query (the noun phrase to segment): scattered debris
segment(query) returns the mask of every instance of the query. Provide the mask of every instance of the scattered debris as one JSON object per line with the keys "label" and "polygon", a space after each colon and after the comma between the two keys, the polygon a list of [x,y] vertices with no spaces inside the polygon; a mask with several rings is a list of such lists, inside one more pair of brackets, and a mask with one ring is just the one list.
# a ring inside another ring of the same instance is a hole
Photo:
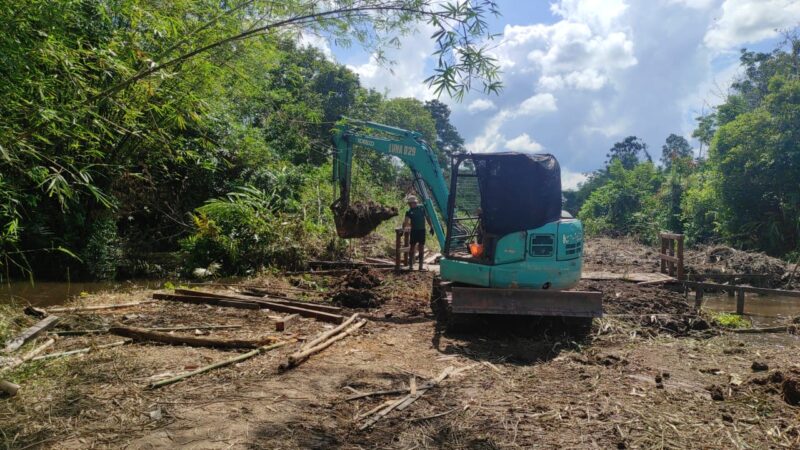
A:
{"label": "scattered debris", "polygon": [[751,366],[751,369],[755,372],[762,371],[766,371],[770,368],[769,367],[766,363],[758,361],[754,361]]}

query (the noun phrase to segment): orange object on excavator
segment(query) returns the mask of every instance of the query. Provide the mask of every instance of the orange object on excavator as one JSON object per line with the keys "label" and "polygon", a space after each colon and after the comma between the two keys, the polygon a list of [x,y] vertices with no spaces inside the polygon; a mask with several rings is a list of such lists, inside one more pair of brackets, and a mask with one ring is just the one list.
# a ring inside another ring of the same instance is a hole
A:
{"label": "orange object on excavator", "polygon": [[477,258],[483,255],[484,247],[482,244],[475,243],[471,243],[470,245],[469,243],[469,248],[471,256]]}

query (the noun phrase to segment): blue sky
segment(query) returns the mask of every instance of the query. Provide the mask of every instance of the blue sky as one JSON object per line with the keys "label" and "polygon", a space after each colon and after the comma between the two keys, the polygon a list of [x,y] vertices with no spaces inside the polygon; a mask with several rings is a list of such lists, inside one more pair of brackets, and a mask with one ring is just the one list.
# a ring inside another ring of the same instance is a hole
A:
{"label": "blue sky", "polygon": [[[779,29],[793,28],[800,24],[800,0],[499,0],[502,16],[491,20],[492,29],[499,34],[493,52],[503,70],[504,91],[498,96],[472,93],[460,103],[441,97],[452,109],[452,121],[466,140],[469,151],[484,152],[512,150],[554,153],[561,163],[565,188],[573,187],[583,178],[582,174],[602,167],[608,148],[628,134],[643,138],[655,157],[670,132],[690,138],[696,116],[722,101],[729,83],[737,75],[739,49],[771,50],[780,40]],[[423,24],[417,34],[404,38],[402,48],[387,53],[395,63],[392,71],[375,63],[367,52],[359,48],[332,48],[324,41],[316,40],[314,44],[327,49],[336,60],[356,70],[363,84],[396,97],[433,98],[429,89],[422,82],[432,69],[430,31]]]}

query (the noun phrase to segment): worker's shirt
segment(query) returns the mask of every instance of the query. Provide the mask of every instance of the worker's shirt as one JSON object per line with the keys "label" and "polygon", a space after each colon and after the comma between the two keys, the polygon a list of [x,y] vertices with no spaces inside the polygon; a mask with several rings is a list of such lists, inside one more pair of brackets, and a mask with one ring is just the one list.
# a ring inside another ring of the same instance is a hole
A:
{"label": "worker's shirt", "polygon": [[406,212],[405,217],[410,219],[411,225],[411,230],[425,230],[425,211],[423,205],[418,205],[417,207],[411,208]]}

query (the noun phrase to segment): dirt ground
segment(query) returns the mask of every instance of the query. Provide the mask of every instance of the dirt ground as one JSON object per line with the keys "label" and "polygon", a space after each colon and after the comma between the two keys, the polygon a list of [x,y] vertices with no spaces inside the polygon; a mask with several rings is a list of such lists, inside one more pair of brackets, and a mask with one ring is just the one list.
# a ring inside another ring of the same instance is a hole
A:
{"label": "dirt ground", "polygon": [[[582,281],[580,288],[603,290],[605,318],[595,320],[589,332],[574,333],[557,321],[532,322],[526,332],[510,331],[504,322],[480,322],[470,334],[447,334],[437,327],[428,306],[432,273],[383,273],[374,291],[378,307],[355,310],[370,320],[364,328],[293,369],[282,373],[277,368],[301,344],[297,343],[157,390],[147,389],[148,383],[231,357],[237,352],[138,343],[28,365],[3,377],[23,386],[16,398],[0,398],[0,445],[9,448],[304,448],[492,449],[506,448],[800,448],[800,409],[797,405],[800,337],[787,334],[752,335],[732,333],[714,326],[708,317],[696,315],[681,293],[659,286],[642,286],[621,281]],[[100,328],[117,322],[144,327],[209,324],[242,325],[242,329],[212,331],[209,336],[248,338],[275,336],[283,340],[311,338],[331,326],[304,318],[283,334],[273,331],[277,313],[162,301],[121,310],[98,311],[93,314],[67,315],[63,326],[75,329]],[[631,243],[588,242],[586,266],[609,271],[656,269],[654,251]],[[458,373],[425,393],[407,409],[391,413],[363,432],[359,416],[402,394],[346,400],[355,394],[408,387],[413,377],[418,386],[452,366]],[[248,282],[325,302],[343,289],[342,276],[307,275],[300,277],[265,276]],[[153,290],[123,294],[98,294],[79,299],[81,304],[108,304],[150,299]],[[117,341],[116,335],[61,337],[52,352]],[[20,329],[34,320],[16,317]],[[221,286],[216,292],[233,292]]]}

